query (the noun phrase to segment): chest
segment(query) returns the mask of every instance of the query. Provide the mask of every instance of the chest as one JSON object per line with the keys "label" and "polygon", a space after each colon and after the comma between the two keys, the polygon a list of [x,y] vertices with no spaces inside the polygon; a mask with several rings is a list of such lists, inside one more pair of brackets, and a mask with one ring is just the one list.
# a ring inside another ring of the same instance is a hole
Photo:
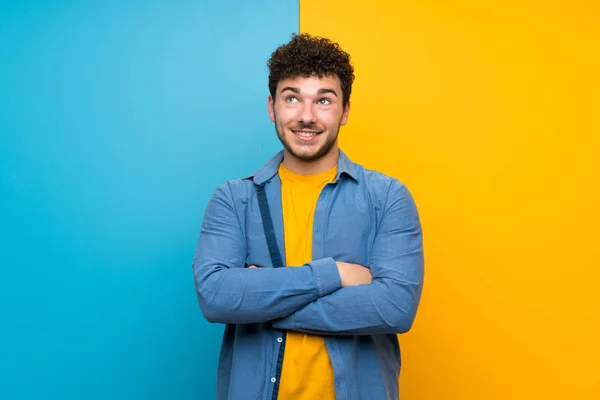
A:
{"label": "chest", "polygon": [[[368,192],[357,187],[344,186],[338,183],[329,183],[319,191],[307,197],[298,196],[291,203],[285,201],[286,194],[280,185],[274,185],[268,193],[269,205],[279,249],[285,264],[286,246],[290,246],[290,235],[305,236],[312,254],[311,260],[330,257],[337,261],[342,261],[368,265],[370,252],[380,216],[380,208],[377,201]],[[246,205],[243,216],[247,253],[247,264],[256,264],[270,268],[271,264],[257,199],[250,197]],[[301,205],[298,200],[305,200]]]}

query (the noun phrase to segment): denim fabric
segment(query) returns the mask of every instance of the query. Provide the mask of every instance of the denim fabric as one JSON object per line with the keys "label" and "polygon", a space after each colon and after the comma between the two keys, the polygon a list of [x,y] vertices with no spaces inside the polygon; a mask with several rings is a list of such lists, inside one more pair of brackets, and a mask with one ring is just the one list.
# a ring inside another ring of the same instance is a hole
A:
{"label": "denim fabric", "polygon": [[[252,176],[226,182],[215,191],[206,209],[193,264],[198,301],[203,314],[208,321],[226,324],[218,368],[217,399],[271,399],[280,373],[279,351],[286,329],[325,336],[326,345],[334,370],[336,399],[358,400],[399,399],[398,380],[401,364],[397,335],[411,329],[422,291],[424,262],[420,221],[413,199],[406,187],[397,180],[355,164],[340,150],[337,180],[326,185],[316,204],[313,232],[313,261],[296,268],[273,268],[264,233],[256,192],[258,186],[264,183],[280,253],[285,261],[281,199],[281,182],[277,173],[284,153],[277,154]],[[342,288],[336,260],[370,267],[373,283]],[[262,266],[258,269],[243,268],[252,264]]]}

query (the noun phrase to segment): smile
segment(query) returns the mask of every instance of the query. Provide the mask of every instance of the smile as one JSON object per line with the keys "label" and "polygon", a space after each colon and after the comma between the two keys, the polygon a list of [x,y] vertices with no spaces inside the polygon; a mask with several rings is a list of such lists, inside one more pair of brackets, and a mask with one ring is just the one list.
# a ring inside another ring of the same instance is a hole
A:
{"label": "smile", "polygon": [[310,131],[300,130],[301,131],[292,130],[292,132],[296,135],[303,137],[313,137],[321,133],[321,132],[314,131]]}

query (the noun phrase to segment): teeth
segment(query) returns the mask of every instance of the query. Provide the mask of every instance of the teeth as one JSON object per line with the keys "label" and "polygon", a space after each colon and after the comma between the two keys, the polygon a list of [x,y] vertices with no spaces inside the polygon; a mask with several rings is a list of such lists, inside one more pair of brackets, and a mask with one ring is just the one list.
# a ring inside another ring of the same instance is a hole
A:
{"label": "teeth", "polygon": [[310,137],[315,136],[318,134],[315,132],[310,132],[296,131],[295,133],[300,136],[305,137]]}

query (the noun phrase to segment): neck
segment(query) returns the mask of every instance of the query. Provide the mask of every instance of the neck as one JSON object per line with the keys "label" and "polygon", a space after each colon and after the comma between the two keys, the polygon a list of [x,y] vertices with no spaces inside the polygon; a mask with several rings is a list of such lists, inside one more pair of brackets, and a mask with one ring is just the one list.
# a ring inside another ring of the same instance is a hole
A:
{"label": "neck", "polygon": [[293,155],[284,149],[284,158],[282,163],[287,170],[298,174],[309,175],[318,174],[329,170],[338,164],[339,154],[339,150],[336,144],[328,153],[316,160],[306,161],[293,156]]}

